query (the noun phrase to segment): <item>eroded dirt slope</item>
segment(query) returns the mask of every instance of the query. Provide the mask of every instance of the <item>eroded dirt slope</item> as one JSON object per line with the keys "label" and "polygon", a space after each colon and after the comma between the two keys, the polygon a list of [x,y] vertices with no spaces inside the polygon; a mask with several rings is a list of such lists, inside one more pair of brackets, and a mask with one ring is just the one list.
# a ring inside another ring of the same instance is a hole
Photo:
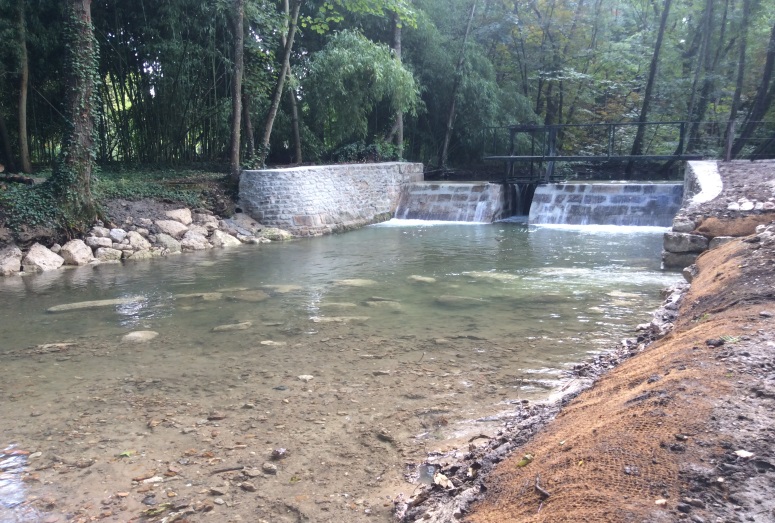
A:
{"label": "eroded dirt slope", "polygon": [[[682,299],[679,319],[673,332],[600,379],[595,386],[580,395],[531,441],[511,453],[485,481],[485,497],[464,520],[474,523],[515,522],[654,522],[687,520],[696,522],[775,521],[775,337],[773,333],[775,302],[775,241],[772,231],[733,242],[699,257],[699,272],[688,293]],[[525,454],[534,456],[528,465]]]}

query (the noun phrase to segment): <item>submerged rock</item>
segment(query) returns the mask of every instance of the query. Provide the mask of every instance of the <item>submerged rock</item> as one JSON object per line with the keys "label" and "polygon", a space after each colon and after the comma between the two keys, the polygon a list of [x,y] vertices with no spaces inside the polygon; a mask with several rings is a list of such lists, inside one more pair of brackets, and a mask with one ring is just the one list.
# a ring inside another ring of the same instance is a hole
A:
{"label": "submerged rock", "polygon": [[476,298],[451,295],[443,295],[436,298],[436,303],[446,306],[455,306],[464,307],[478,305],[484,305],[488,302],[484,300]]}
{"label": "submerged rock", "polygon": [[127,334],[122,337],[122,342],[135,343],[144,343],[154,339],[154,338],[158,337],[159,333],[154,331],[135,331]]}
{"label": "submerged rock", "polygon": [[97,308],[139,303],[147,299],[143,296],[135,296],[131,297],[102,300],[96,300],[72,303],[59,305],[48,308],[46,312],[62,312],[76,310],[92,309]]}
{"label": "submerged rock", "polygon": [[213,332],[225,332],[245,330],[249,329],[252,325],[251,321],[244,322],[233,324],[229,324],[217,326],[213,328]]}
{"label": "submerged rock", "polygon": [[436,278],[424,276],[418,275],[410,275],[407,279],[413,282],[420,283],[434,283],[438,280],[434,279]]}
{"label": "submerged rock", "polygon": [[342,279],[334,282],[335,284],[340,286],[357,287],[367,287],[377,285],[378,283],[377,281],[369,279]]}

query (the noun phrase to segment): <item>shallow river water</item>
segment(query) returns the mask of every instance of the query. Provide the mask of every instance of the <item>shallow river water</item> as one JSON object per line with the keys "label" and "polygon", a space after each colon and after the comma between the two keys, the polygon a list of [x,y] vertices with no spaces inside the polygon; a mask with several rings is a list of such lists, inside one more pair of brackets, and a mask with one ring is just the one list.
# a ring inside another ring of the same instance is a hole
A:
{"label": "shallow river water", "polygon": [[[184,499],[199,510],[188,521],[389,521],[390,501],[397,492],[412,493],[408,463],[424,460],[427,452],[459,445],[471,435],[497,429],[497,415],[518,401],[544,399],[564,385],[563,371],[591,353],[611,347],[646,320],[660,301],[659,291],[679,278],[658,268],[663,228],[551,228],[518,224],[440,224],[393,221],[342,235],[202,253],[124,265],[103,265],[0,280],[0,353],[3,374],[0,391],[0,521],[131,520],[147,509]],[[124,298],[123,304],[55,312],[51,308],[71,303]],[[132,331],[156,331],[159,336],[142,344],[122,339]],[[271,459],[277,449],[287,449],[279,459]],[[245,467],[238,471],[213,472],[228,467]]]}

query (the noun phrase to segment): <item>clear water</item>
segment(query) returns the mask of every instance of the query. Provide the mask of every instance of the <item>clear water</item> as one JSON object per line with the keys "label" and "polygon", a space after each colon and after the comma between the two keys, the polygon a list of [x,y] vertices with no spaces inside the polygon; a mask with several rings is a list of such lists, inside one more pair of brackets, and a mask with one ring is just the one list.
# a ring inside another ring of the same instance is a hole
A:
{"label": "clear water", "polygon": [[[471,432],[484,432],[489,424],[475,421],[508,409],[510,402],[545,398],[564,384],[562,371],[592,352],[609,348],[648,318],[660,300],[659,291],[679,278],[659,270],[663,228],[559,228],[510,223],[483,225],[393,221],[350,233],[281,244],[242,247],[117,266],[106,265],[0,280],[0,333],[3,380],[0,384],[0,449],[10,445],[33,452],[95,460],[105,482],[116,481],[118,491],[132,488],[112,467],[117,453],[137,449],[138,468],[144,459],[159,463],[179,463],[186,449],[215,445],[216,467],[238,462],[259,467],[275,447],[289,448],[288,459],[278,462],[279,474],[260,488],[273,500],[286,500],[298,494],[297,482],[315,488],[316,495],[297,505],[314,520],[322,499],[346,500],[359,495],[377,520],[389,521],[383,498],[402,487],[405,460],[422,460],[426,452]],[[117,306],[53,313],[46,310],[61,304],[141,296],[139,301]],[[86,489],[71,481],[47,486],[76,503]],[[160,336],[144,344],[122,342],[123,335],[137,330],[155,330]],[[263,503],[264,516],[282,521],[272,502]],[[250,322],[245,330],[213,331],[216,327]],[[325,510],[338,521],[359,521],[336,511]],[[223,420],[206,420],[213,410],[227,414]],[[194,479],[186,483],[196,493],[203,486]]]}

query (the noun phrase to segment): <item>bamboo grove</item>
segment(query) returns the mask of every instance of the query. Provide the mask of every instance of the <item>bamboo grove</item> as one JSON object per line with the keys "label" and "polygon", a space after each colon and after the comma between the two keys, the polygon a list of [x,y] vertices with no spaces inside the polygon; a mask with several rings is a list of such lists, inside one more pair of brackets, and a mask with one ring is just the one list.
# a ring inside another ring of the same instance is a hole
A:
{"label": "bamboo grove", "polygon": [[[516,123],[551,124],[691,120],[688,148],[716,157],[725,134],[736,132],[734,155],[773,153],[772,130],[764,122],[775,119],[775,4],[762,0],[267,0],[136,0],[79,0],[90,9],[97,51],[94,118],[95,158],[98,164],[180,165],[207,162],[237,169],[247,165],[404,158],[442,167],[476,161],[482,154],[482,140],[488,129]],[[70,131],[67,102],[74,87],[66,73],[70,52],[67,34],[68,9],[75,0],[0,0],[0,160],[9,171],[30,172],[38,165],[51,165],[59,155]],[[594,146],[594,136],[574,135],[578,148]]]}

